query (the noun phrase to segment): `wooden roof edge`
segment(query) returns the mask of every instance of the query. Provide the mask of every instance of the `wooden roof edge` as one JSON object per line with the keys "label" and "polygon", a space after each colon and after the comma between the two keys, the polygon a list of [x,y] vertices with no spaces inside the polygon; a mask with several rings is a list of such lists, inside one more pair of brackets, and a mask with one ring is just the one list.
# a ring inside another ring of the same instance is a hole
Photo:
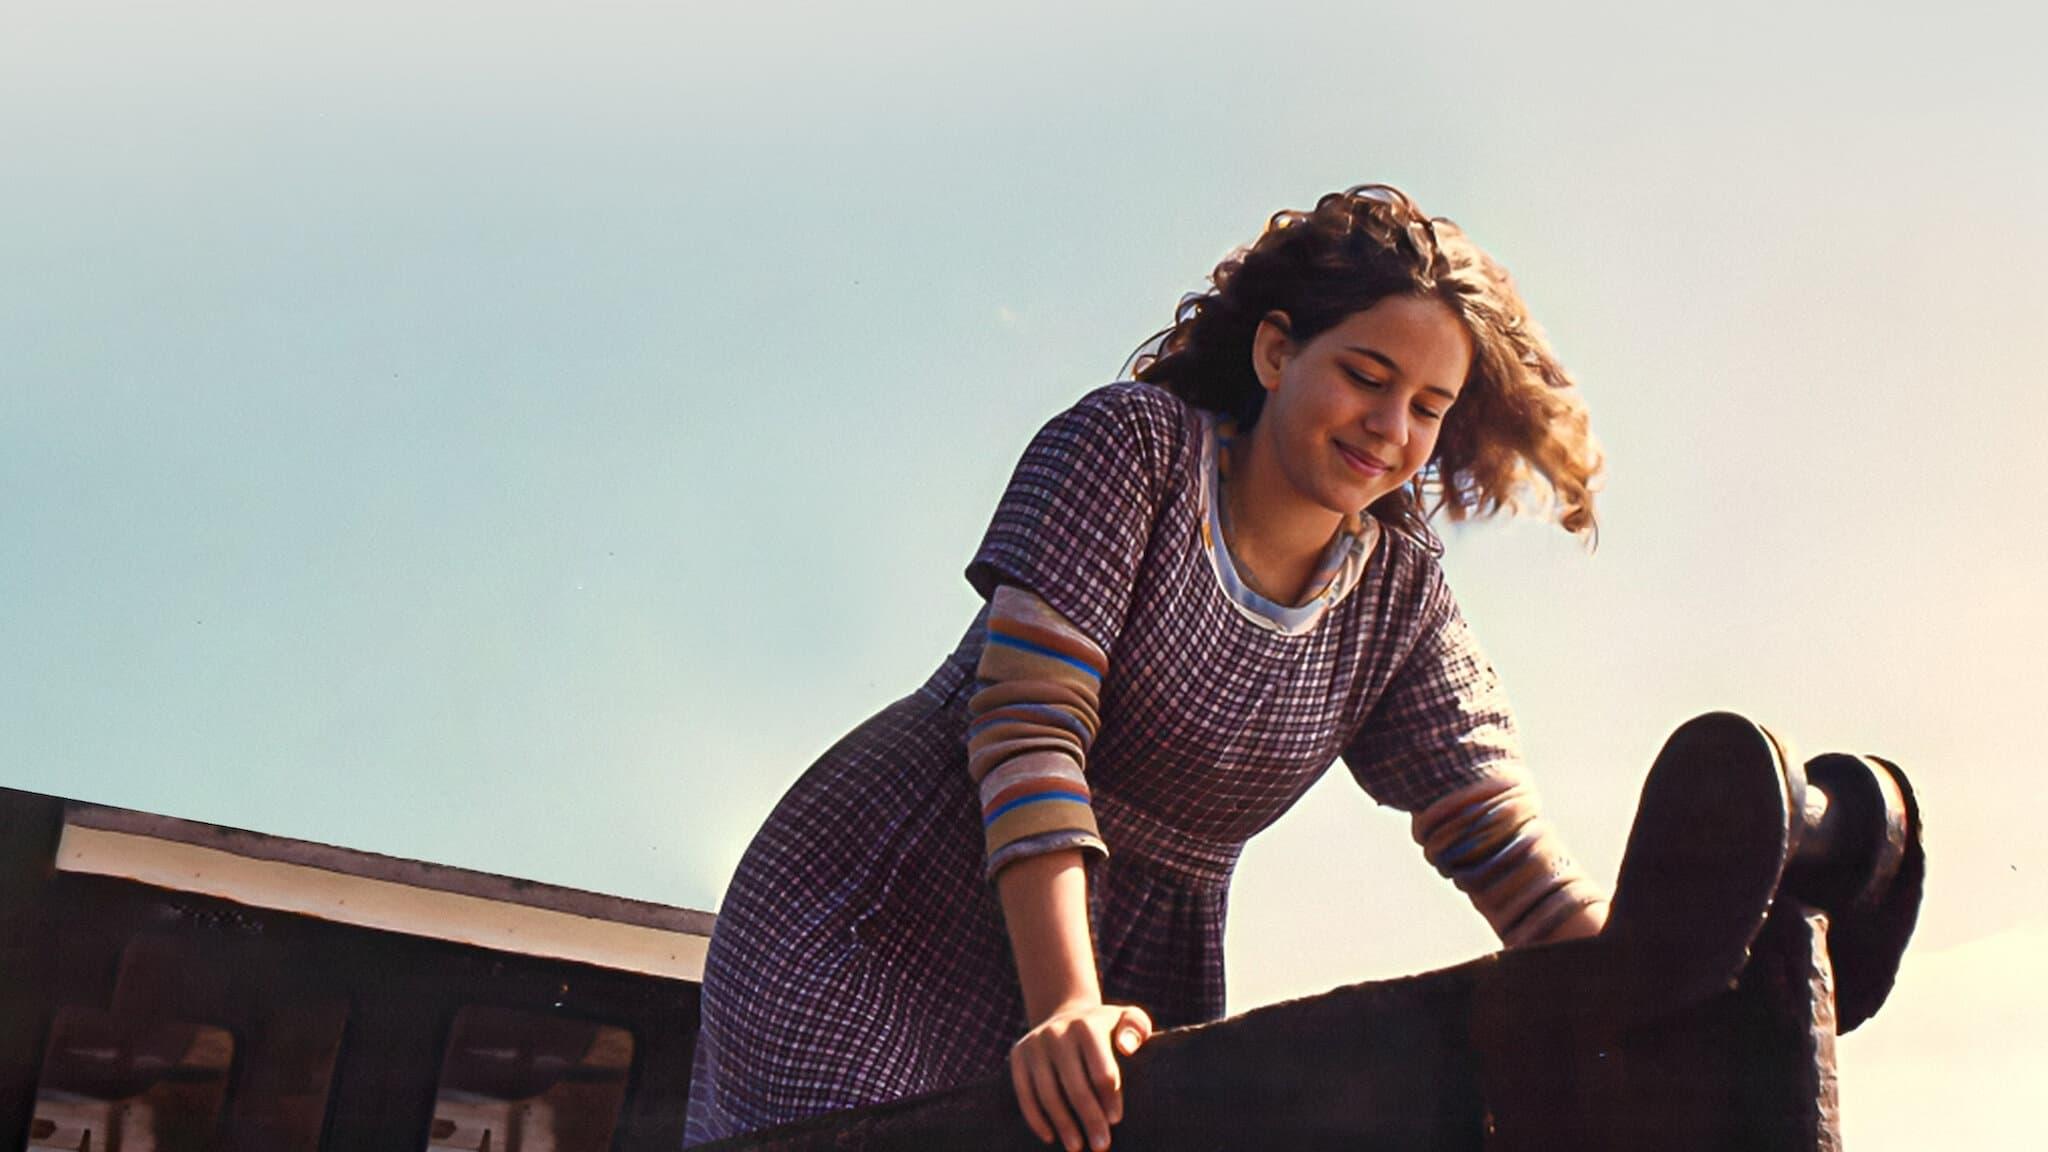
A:
{"label": "wooden roof edge", "polygon": [[65,825],[190,845],[251,859],[318,869],[338,874],[708,939],[717,918],[712,913],[490,873],[89,802],[65,800]]}

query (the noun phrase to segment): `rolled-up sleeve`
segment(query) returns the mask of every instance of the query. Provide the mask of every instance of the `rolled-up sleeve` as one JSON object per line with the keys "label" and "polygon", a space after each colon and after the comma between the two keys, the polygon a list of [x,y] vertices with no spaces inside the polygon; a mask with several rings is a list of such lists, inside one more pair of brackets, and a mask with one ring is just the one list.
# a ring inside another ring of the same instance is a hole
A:
{"label": "rolled-up sleeve", "polygon": [[1006,585],[996,589],[988,617],[988,633],[977,673],[979,688],[969,703],[968,767],[981,803],[987,876],[1024,857],[1072,848],[1099,855],[1107,852],[1093,815],[1092,796],[1085,773],[1088,751],[1099,725],[1099,685],[1107,664],[1100,650],[1034,594]]}

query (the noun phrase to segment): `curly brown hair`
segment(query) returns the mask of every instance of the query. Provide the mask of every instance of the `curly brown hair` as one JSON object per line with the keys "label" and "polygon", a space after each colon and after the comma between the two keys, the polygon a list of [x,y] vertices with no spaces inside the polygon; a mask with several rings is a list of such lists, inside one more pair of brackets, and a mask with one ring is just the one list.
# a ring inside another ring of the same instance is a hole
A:
{"label": "curly brown hair", "polygon": [[1374,503],[1371,514],[1441,551],[1428,520],[1440,509],[1452,522],[1540,505],[1571,533],[1596,536],[1593,496],[1602,465],[1580,391],[1557,358],[1506,271],[1448,219],[1428,217],[1399,189],[1374,183],[1323,196],[1313,210],[1277,212],[1257,240],[1231,253],[1212,271],[1210,291],[1183,299],[1173,326],[1156,336],[1133,357],[1136,379],[1165,387],[1191,404],[1233,417],[1247,430],[1256,422],[1265,394],[1252,368],[1252,341],[1262,319],[1277,311],[1286,317],[1290,338],[1301,344],[1388,297],[1405,295],[1442,300],[1459,319],[1473,340],[1472,366],[1459,398],[1446,415],[1431,461],[1407,486]]}

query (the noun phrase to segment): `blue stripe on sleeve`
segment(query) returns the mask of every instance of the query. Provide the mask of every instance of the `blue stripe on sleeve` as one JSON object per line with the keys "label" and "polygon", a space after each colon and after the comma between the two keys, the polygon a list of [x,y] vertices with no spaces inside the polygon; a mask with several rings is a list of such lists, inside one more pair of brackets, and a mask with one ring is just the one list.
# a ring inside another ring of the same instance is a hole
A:
{"label": "blue stripe on sleeve", "polygon": [[984,828],[991,826],[995,821],[1005,814],[1015,809],[1038,802],[1061,800],[1081,804],[1085,806],[1089,805],[1090,799],[1086,794],[1064,791],[1054,791],[1035,794],[1019,798],[1001,806],[984,818]]}
{"label": "blue stripe on sleeve", "polygon": [[1018,650],[1048,657],[1073,667],[1085,673],[1091,678],[1099,682],[1101,678],[1101,672],[1085,662],[1068,656],[1055,650],[1023,640],[1001,634],[992,629],[988,636],[988,641]]}

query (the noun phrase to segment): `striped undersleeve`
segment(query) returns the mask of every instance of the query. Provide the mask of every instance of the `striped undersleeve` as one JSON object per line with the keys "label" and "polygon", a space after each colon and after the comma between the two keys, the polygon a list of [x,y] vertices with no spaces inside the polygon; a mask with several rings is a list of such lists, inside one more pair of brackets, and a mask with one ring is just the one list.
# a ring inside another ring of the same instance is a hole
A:
{"label": "striped undersleeve", "polygon": [[987,638],[977,670],[978,690],[969,702],[968,769],[979,795],[988,875],[1024,856],[1075,848],[1106,854],[1096,823],[1084,769],[1089,748],[1099,725],[1099,688],[1108,666],[1105,654],[1040,598],[1022,589],[1002,585],[991,597]]}
{"label": "striped undersleeve", "polygon": [[1535,792],[1524,778],[1505,774],[1486,777],[1445,795],[1413,817],[1413,833],[1430,863],[1468,895],[1506,946],[1517,947],[1544,942],[1580,910],[1606,904],[1605,896],[1566,855],[1558,836],[1541,817]]}

